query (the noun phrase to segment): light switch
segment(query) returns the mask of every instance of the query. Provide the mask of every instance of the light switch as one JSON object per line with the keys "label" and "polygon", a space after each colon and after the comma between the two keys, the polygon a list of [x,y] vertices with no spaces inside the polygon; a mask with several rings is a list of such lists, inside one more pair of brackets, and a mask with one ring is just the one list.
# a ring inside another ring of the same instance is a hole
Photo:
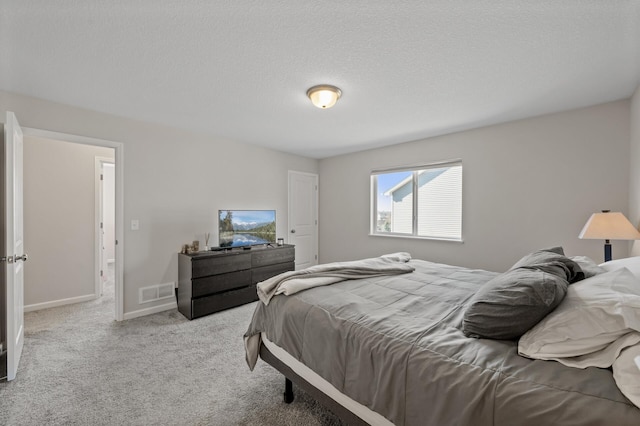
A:
{"label": "light switch", "polygon": [[138,219],[135,219],[131,220],[131,229],[132,231],[136,231],[139,230],[139,221]]}

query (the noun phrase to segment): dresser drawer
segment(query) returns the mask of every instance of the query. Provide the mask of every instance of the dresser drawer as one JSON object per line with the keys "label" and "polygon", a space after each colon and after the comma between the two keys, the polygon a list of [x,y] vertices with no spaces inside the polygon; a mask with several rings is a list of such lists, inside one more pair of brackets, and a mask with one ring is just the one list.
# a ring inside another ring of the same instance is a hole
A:
{"label": "dresser drawer", "polygon": [[250,269],[252,262],[250,253],[238,253],[240,254],[226,255],[215,255],[196,258],[192,258],[192,278],[196,278],[237,271]]}
{"label": "dresser drawer", "polygon": [[294,247],[277,247],[275,248],[269,248],[254,252],[252,258],[252,267],[258,267],[266,265],[271,265],[281,263],[293,262],[295,259],[295,251]]}
{"label": "dresser drawer", "polygon": [[294,262],[290,262],[288,263],[283,263],[279,264],[260,267],[252,269],[252,284],[256,284],[260,282],[284,272],[290,271],[294,270],[295,266]]}
{"label": "dresser drawer", "polygon": [[212,313],[258,300],[255,284],[251,286],[214,295],[200,298],[192,300],[192,308],[193,318],[204,316]]}
{"label": "dresser drawer", "polygon": [[251,284],[252,271],[248,269],[240,271],[198,278],[192,280],[192,297],[195,298],[204,296],[232,289],[245,287]]}

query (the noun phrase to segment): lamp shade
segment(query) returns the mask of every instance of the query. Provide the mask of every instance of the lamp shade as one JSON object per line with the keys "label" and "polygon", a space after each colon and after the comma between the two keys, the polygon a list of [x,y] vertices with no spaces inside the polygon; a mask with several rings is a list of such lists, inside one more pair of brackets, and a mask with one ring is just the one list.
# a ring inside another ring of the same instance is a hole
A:
{"label": "lamp shade", "polygon": [[617,240],[631,240],[640,239],[640,233],[621,212],[612,212],[604,211],[606,212],[592,214],[579,235],[579,239],[594,239]]}

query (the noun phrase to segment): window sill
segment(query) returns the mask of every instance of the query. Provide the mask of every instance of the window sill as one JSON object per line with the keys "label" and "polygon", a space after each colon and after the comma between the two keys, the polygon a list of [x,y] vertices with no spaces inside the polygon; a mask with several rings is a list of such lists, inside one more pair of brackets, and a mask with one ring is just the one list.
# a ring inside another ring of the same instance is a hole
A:
{"label": "window sill", "polygon": [[440,238],[434,237],[418,236],[402,234],[395,234],[369,233],[369,236],[374,237],[394,238],[398,238],[418,240],[422,240],[437,241],[457,243],[464,243],[464,239],[450,238]]}

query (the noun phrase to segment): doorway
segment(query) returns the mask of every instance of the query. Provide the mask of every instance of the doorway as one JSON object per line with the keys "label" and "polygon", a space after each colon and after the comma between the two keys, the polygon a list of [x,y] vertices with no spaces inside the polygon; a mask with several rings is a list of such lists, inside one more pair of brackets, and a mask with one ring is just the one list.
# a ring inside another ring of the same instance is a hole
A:
{"label": "doorway", "polygon": [[[56,258],[52,245],[46,254],[41,255],[40,259],[46,258],[52,264],[45,268],[49,274],[62,270],[68,276],[79,273],[79,269],[88,267],[89,281],[90,287],[71,297],[60,296],[50,297],[55,303],[51,306],[28,306],[33,310],[84,301],[81,299],[92,300],[101,295],[104,290],[100,272],[103,262],[102,250],[97,248],[108,247],[104,243],[107,238],[98,232],[97,217],[103,216],[102,207],[104,200],[96,194],[104,189],[99,180],[95,181],[93,177],[98,163],[101,169],[112,167],[113,177],[113,237],[109,237],[113,242],[113,249],[110,256],[105,252],[104,263],[108,264],[112,260],[115,305],[114,316],[116,320],[123,320],[123,270],[122,266],[123,252],[122,248],[123,234],[123,147],[121,143],[98,139],[28,128],[24,128],[25,138],[48,140],[76,147],[75,151],[92,152],[90,161],[82,161],[83,167],[88,168],[88,178],[84,179],[85,190],[91,191],[89,204],[90,216],[87,225],[65,221],[64,216],[58,221],[46,216],[48,228],[68,226],[62,240],[55,240],[55,246],[66,245],[61,257]],[[54,204],[64,206],[69,214],[73,213],[73,195],[69,195],[69,191],[60,189],[50,196],[43,194],[44,204],[37,203],[43,207]],[[63,162],[58,162],[58,168],[70,167],[75,158],[68,158]],[[36,256],[31,254],[31,273],[36,274]],[[75,261],[74,256],[87,256],[86,265]],[[70,238],[80,238],[81,232],[90,235],[70,244]],[[78,293],[77,289],[65,287],[64,291]],[[75,181],[70,177],[67,182],[70,186]],[[26,185],[25,194],[29,195],[30,187]],[[87,249],[81,249],[80,244]]]}

